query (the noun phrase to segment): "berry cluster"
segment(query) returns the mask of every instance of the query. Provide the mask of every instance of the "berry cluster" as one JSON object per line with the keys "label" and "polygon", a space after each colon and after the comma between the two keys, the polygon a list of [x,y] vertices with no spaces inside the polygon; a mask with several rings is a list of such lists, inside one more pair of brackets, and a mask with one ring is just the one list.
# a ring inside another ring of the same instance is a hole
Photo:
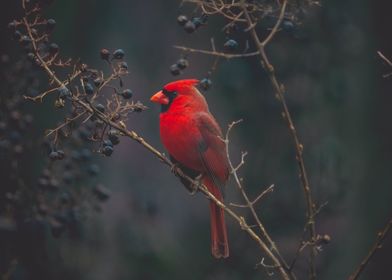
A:
{"label": "berry cluster", "polygon": [[[13,86],[7,85],[7,91],[11,95],[0,99],[0,155],[3,169],[9,176],[0,189],[0,219],[11,212],[18,213],[16,223],[23,225],[23,232],[27,232],[33,228],[49,227],[54,236],[59,236],[65,232],[75,234],[88,205],[95,209],[99,209],[99,203],[107,200],[111,192],[97,181],[96,177],[100,172],[100,168],[92,159],[101,155],[107,157],[111,156],[115,146],[119,144],[121,133],[116,127],[124,127],[130,113],[143,111],[147,108],[138,101],[133,101],[134,95],[132,90],[124,86],[123,76],[127,75],[129,67],[125,59],[125,51],[121,49],[114,50],[102,49],[99,54],[100,58],[105,61],[109,71],[96,69],[78,60],[61,58],[59,45],[51,41],[51,36],[56,26],[55,19],[45,19],[41,13],[41,9],[52,1],[23,0],[24,15],[23,19],[10,21],[9,28],[14,38],[27,54],[23,63],[17,63],[21,71],[32,73],[38,69],[44,70],[49,78],[49,89],[43,92],[36,91],[36,79],[32,79],[29,75],[20,73],[9,79]],[[21,167],[27,162],[24,158],[27,149],[34,150],[38,143],[32,143],[38,138],[28,133],[34,118],[29,114],[24,114],[21,108],[26,103],[25,99],[35,102],[52,101],[54,108],[61,111],[65,117],[55,128],[47,130],[43,146],[47,156],[45,166],[38,176],[31,173],[25,176],[37,177],[36,182],[30,186],[31,179],[25,181]],[[26,77],[28,84],[14,77]]]}
{"label": "berry cluster", "polygon": [[199,17],[193,17],[190,19],[185,15],[179,15],[177,18],[177,23],[184,28],[184,29],[187,33],[191,33],[195,32],[198,28],[206,24],[207,22],[208,16],[204,14],[203,14]]}
{"label": "berry cluster", "polygon": [[[128,64],[124,60],[126,52],[122,49],[117,49],[113,51],[102,49],[99,54],[100,58],[106,62],[110,71],[107,75],[104,71],[93,68],[79,60],[67,59],[62,59],[60,55],[60,47],[50,39],[56,25],[55,19],[45,19],[41,13],[41,8],[46,5],[46,1],[23,1],[26,15],[22,20],[14,20],[8,26],[14,32],[14,37],[27,52],[27,56],[33,65],[44,70],[49,76],[51,87],[46,92],[29,94],[26,98],[35,101],[42,101],[50,96],[56,97],[54,101],[54,107],[65,111],[66,117],[64,122],[59,124],[56,128],[49,130],[48,135],[54,148],[49,153],[49,158],[53,161],[61,160],[68,155],[65,151],[56,148],[63,139],[72,135],[72,131],[81,126],[86,126],[88,120],[93,123],[91,133],[87,138],[95,144],[92,148],[106,156],[110,156],[113,151],[113,145],[105,145],[104,141],[111,127],[106,123],[111,122],[124,126],[128,115],[133,112],[141,112],[147,108],[138,101],[132,101],[134,94],[132,90],[125,87],[122,77],[128,74]],[[57,76],[59,72],[64,73],[63,77]],[[62,71],[57,70],[62,67]]]}
{"label": "berry cluster", "polygon": [[170,67],[170,71],[172,75],[176,76],[180,74],[181,74],[181,70],[182,70],[186,69],[189,65],[189,64],[188,60],[184,57],[182,58],[180,58],[176,63],[171,65]]}

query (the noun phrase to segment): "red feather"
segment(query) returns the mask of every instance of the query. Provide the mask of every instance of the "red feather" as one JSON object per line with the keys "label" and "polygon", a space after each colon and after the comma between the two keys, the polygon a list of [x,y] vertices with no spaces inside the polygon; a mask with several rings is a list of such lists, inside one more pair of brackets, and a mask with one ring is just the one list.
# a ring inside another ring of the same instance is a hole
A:
{"label": "red feather", "polygon": [[[199,82],[193,79],[191,80],[181,80],[167,84],[162,90],[154,95],[150,100],[162,104],[162,112],[160,115],[160,132],[162,141],[172,158],[187,170],[202,174],[202,181],[213,195],[223,202],[222,190],[228,179],[229,175],[228,161],[226,151],[226,146],[222,139],[221,129],[215,119],[209,111],[207,102],[203,96],[194,86]],[[224,216],[224,211],[212,201],[210,203],[211,227],[211,245],[212,255],[217,258],[229,256],[228,240]]]}

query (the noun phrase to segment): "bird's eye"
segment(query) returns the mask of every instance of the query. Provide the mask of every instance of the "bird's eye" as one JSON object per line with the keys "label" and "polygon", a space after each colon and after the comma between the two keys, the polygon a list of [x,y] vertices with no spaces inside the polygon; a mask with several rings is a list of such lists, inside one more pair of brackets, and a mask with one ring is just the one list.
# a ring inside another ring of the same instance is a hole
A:
{"label": "bird's eye", "polygon": [[168,97],[168,98],[172,100],[173,99],[177,96],[177,92],[175,91],[169,91],[165,89],[164,90],[163,88],[162,93]]}

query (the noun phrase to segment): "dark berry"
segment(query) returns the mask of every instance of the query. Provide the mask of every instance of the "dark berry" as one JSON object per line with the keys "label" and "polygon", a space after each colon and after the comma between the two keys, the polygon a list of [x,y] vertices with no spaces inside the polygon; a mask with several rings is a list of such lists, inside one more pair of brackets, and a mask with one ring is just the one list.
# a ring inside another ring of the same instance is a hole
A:
{"label": "dark berry", "polygon": [[101,59],[108,61],[110,58],[110,51],[104,48],[105,49],[101,49],[100,54]]}
{"label": "dark berry", "polygon": [[98,175],[100,171],[100,167],[96,164],[92,164],[88,167],[87,171],[89,175],[94,176]]}
{"label": "dark berry", "polygon": [[212,81],[208,78],[204,78],[199,82],[201,83],[199,83],[202,89],[206,91],[207,90],[211,87],[212,83]]}
{"label": "dark berry", "polygon": [[34,62],[36,58],[34,54],[35,53],[29,52],[27,55],[28,59],[32,62]]}
{"label": "dark berry", "polygon": [[84,86],[84,90],[87,95],[90,95],[94,93],[94,89],[92,85],[89,83],[85,83]]}
{"label": "dark berry", "polygon": [[193,33],[196,29],[196,28],[195,24],[191,21],[187,21],[185,25],[184,26],[184,30],[188,33]]}
{"label": "dark berry", "polygon": [[178,60],[177,63],[178,68],[182,70],[189,66],[189,63],[187,59],[183,58],[182,58]]}
{"label": "dark berry", "polygon": [[230,39],[226,41],[224,45],[225,49],[230,50],[228,51],[233,51],[237,49],[238,47],[238,42],[233,39]]}
{"label": "dark berry", "polygon": [[195,26],[196,29],[200,27],[203,23],[201,18],[197,17],[193,17],[195,18],[192,18],[192,22]]}
{"label": "dark berry", "polygon": [[0,151],[5,151],[9,149],[11,145],[11,144],[7,139],[4,139],[0,140]]}
{"label": "dark berry", "polygon": [[106,138],[103,142],[103,146],[105,147],[108,146],[113,147],[113,144],[111,140],[107,139]]}
{"label": "dark berry", "polygon": [[118,49],[114,51],[113,54],[114,59],[123,59],[125,55],[125,53],[122,49]]}
{"label": "dark berry", "polygon": [[52,178],[51,178],[48,183],[48,188],[53,191],[57,191],[59,187],[59,183],[56,179]]}
{"label": "dark berry", "polygon": [[9,135],[9,139],[12,144],[17,144],[21,141],[22,137],[22,136],[18,131],[12,130],[14,131],[11,131]]}
{"label": "dark berry", "polygon": [[48,213],[48,208],[46,204],[42,203],[38,205],[38,212],[39,214],[44,216],[45,215]]}
{"label": "dark berry", "polygon": [[111,156],[111,154],[112,154],[114,150],[112,146],[104,146],[102,150],[102,153],[106,156]]}
{"label": "dark berry", "polygon": [[118,113],[114,113],[111,118],[112,121],[117,122],[119,119],[120,121],[121,115]]}
{"label": "dark berry", "polygon": [[133,94],[132,90],[128,89],[126,89],[122,91],[121,94],[121,95],[124,99],[128,99],[132,98]]}
{"label": "dark berry", "polygon": [[101,184],[98,184],[93,190],[94,195],[101,201],[105,201],[109,198],[111,194],[110,190],[106,188],[106,187]]}
{"label": "dark berry", "polygon": [[101,78],[98,78],[94,79],[94,85],[97,87],[101,86],[102,82],[103,82]]}
{"label": "dark berry", "polygon": [[42,178],[49,179],[51,176],[51,171],[48,169],[46,168],[42,170],[41,175]]}
{"label": "dark berry", "polygon": [[80,159],[83,161],[87,161],[91,159],[91,151],[89,149],[85,148],[81,150],[80,153]]}
{"label": "dark berry", "polygon": [[120,67],[120,68],[124,70],[128,70],[128,64],[125,62],[121,62]]}
{"label": "dark berry", "polygon": [[52,31],[54,28],[56,24],[56,21],[53,19],[48,19],[46,23],[46,26],[49,31]]}
{"label": "dark berry", "polygon": [[79,152],[77,151],[72,151],[71,156],[72,160],[77,161],[81,160],[81,157]]}
{"label": "dark berry", "polygon": [[21,119],[22,115],[20,111],[16,110],[15,110],[11,112],[10,115],[11,120],[16,121],[22,120]]}
{"label": "dark berry", "polygon": [[13,22],[8,23],[8,28],[15,28],[17,25],[15,21],[11,21]]}
{"label": "dark berry", "polygon": [[281,24],[282,29],[286,32],[290,32],[289,33],[293,31],[295,27],[293,22],[292,21],[288,19],[284,19]]}
{"label": "dark berry", "polygon": [[63,183],[70,184],[71,184],[74,178],[74,175],[71,173],[73,172],[67,171],[65,172],[64,173],[62,179],[65,182]]}
{"label": "dark berry", "polygon": [[80,65],[80,71],[83,73],[87,72],[88,68],[88,65],[83,63]]}
{"label": "dark berry", "polygon": [[64,151],[63,150],[59,150],[57,151],[58,157],[57,159],[61,160],[64,159],[65,155]]}
{"label": "dark berry", "polygon": [[[28,124],[32,124],[33,120],[33,116],[29,114],[28,114],[24,116],[24,121]],[[1,129],[1,124],[0,127]]]}
{"label": "dark berry", "polygon": [[102,120],[98,119],[97,120],[96,118],[95,123],[96,128],[102,128],[104,126],[104,122]]}
{"label": "dark berry", "polygon": [[49,155],[49,158],[54,161],[55,160],[57,160],[59,156],[57,152],[56,151],[52,151]]}
{"label": "dark berry", "polygon": [[120,143],[119,137],[118,136],[118,132],[116,130],[112,129],[108,132],[108,136],[109,140],[114,144],[112,145],[116,145]]}
{"label": "dark berry", "polygon": [[183,15],[179,15],[177,18],[177,22],[180,26],[184,26],[188,21],[188,20],[187,16]]}
{"label": "dark berry", "polygon": [[200,19],[202,23],[202,24],[206,24],[208,19],[208,15],[206,14],[202,14],[202,17],[201,15]]}
{"label": "dark berry", "polygon": [[100,104],[97,104],[95,107],[97,110],[103,113],[105,110],[105,109],[104,105]]}
{"label": "dark berry", "polygon": [[0,121],[0,135],[3,135],[5,132],[7,128],[7,123],[2,121]]}
{"label": "dark berry", "polygon": [[174,64],[170,66],[170,71],[172,75],[176,76],[180,74],[181,73],[180,69],[177,64]]}
{"label": "dark berry", "polygon": [[[31,44],[27,44],[26,46],[23,46],[23,51],[24,49],[25,53],[28,53],[33,51],[32,46]],[[38,63],[40,62],[36,63],[39,65]]]}
{"label": "dark berry", "polygon": [[64,232],[65,230],[65,226],[61,223],[59,222],[55,219],[51,219],[49,222],[52,235],[56,238],[60,237]]}
{"label": "dark berry", "polygon": [[20,31],[16,30],[13,35],[14,39],[16,40],[20,40],[22,36],[22,35]]}
{"label": "dark berry", "polygon": [[49,46],[49,53],[53,55],[54,54],[58,53],[59,51],[59,46],[55,43],[51,43]]}
{"label": "dark berry", "polygon": [[33,28],[32,27],[31,32],[32,34],[36,36],[38,35],[38,33],[37,29]]}
{"label": "dark berry", "polygon": [[24,35],[20,38],[20,42],[22,46],[27,46],[31,41],[29,37],[25,35]]}
{"label": "dark berry", "polygon": [[66,98],[71,96],[71,94],[69,90],[67,89],[69,88],[63,87],[62,87],[58,89],[59,94],[59,98],[62,99],[66,99]]}
{"label": "dark berry", "polygon": [[38,186],[42,188],[46,188],[49,184],[49,180],[45,178],[39,178],[38,181]]}

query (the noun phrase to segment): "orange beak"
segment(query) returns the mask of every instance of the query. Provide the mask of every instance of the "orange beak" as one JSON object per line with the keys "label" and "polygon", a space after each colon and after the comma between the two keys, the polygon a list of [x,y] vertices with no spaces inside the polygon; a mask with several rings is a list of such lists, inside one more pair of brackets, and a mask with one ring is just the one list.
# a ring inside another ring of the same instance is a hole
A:
{"label": "orange beak", "polygon": [[169,103],[169,99],[165,94],[164,95],[162,91],[160,91],[156,93],[149,99],[153,102],[161,104],[166,105]]}

